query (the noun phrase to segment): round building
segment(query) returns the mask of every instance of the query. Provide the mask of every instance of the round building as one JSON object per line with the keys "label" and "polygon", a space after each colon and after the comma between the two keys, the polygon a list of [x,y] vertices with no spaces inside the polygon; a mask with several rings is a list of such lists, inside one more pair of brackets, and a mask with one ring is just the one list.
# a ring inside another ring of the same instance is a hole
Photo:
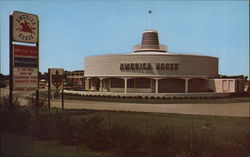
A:
{"label": "round building", "polygon": [[142,40],[141,44],[134,47],[134,52],[125,54],[94,56],[85,58],[85,89],[89,91],[112,92],[135,93],[184,93],[207,92],[211,92],[212,87],[210,79],[218,77],[218,58],[209,56],[194,55],[171,53],[167,51],[167,46],[160,44],[157,31],[153,30],[148,30],[143,32]]}

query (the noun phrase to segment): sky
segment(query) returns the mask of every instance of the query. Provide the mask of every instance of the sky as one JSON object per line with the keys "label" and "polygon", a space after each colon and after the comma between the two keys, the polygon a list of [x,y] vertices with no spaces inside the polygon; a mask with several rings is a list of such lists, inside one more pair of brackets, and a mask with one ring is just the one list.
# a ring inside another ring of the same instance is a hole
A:
{"label": "sky", "polygon": [[[36,0],[30,1],[14,0],[0,0],[0,41],[1,73],[5,74],[9,74],[9,15],[14,11],[21,11],[39,15],[40,25],[40,72],[47,72],[49,68],[62,68],[68,71],[79,70],[84,69],[84,57],[108,54],[116,54],[131,53],[133,50],[133,46],[141,43],[142,32],[148,29],[153,29],[158,31],[161,44],[168,45],[168,50],[173,53],[192,54],[219,57],[219,74],[226,75],[242,75],[249,76],[249,6],[248,1],[190,1],[186,0],[174,1],[166,1],[140,0],[136,1],[128,0],[124,1],[120,0],[100,1],[96,0],[92,1],[82,1],[78,0],[72,1],[57,1],[53,0],[49,1],[42,1]],[[153,19],[150,26],[148,10],[152,11],[151,18]]]}

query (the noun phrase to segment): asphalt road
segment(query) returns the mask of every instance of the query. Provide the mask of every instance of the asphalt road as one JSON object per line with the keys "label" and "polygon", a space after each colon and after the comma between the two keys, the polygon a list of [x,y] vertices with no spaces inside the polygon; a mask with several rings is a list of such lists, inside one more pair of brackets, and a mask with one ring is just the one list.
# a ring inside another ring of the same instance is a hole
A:
{"label": "asphalt road", "polygon": [[[243,117],[249,117],[249,102],[240,103],[218,104],[148,104],[128,103],[106,102],[85,101],[75,100],[65,100],[64,105],[65,108],[70,109],[84,109],[105,110],[128,111],[147,112],[170,113],[187,114],[210,115],[224,116]],[[18,95],[21,99],[21,104],[24,105],[26,104],[26,100],[22,96],[30,93],[19,92],[15,92],[14,95]],[[51,107],[61,107],[61,101],[59,100],[51,100]],[[1,96],[8,94],[8,89],[1,89]]]}

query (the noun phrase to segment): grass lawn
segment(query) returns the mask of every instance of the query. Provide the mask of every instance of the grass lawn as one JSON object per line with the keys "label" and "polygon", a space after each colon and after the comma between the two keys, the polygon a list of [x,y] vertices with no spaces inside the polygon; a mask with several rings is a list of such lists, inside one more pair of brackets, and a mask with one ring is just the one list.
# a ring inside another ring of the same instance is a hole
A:
{"label": "grass lawn", "polygon": [[[213,131],[219,133],[217,134],[223,133],[224,135],[229,134],[235,134],[235,136],[246,134],[248,130],[249,119],[247,118],[238,117],[218,116],[194,115],[177,114],[155,113],[128,112],[120,111],[106,111],[84,110],[70,110],[61,112],[72,112],[76,121],[82,119],[80,118],[85,118],[92,117],[97,115],[104,118],[104,122],[106,126],[111,125],[120,124],[126,126],[130,128],[137,129],[143,132],[148,131],[153,132],[159,128],[164,127],[174,128],[177,130],[184,131],[188,134],[190,134],[190,130],[193,122],[194,133],[195,131],[198,135],[200,132]],[[218,136],[219,139],[222,136]]]}
{"label": "grass lawn", "polygon": [[104,156],[103,154],[91,151],[89,149],[82,147],[78,147],[62,145],[59,144],[55,141],[41,141],[35,140],[31,137],[29,136],[19,135],[12,133],[1,132],[1,157],[54,157],[100,157]]}
{"label": "grass lawn", "polygon": [[[81,125],[82,119],[90,119],[97,116],[103,118],[102,124],[103,123],[105,129],[111,128],[118,125],[123,126],[130,130],[136,130],[147,137],[159,136],[161,142],[161,136],[166,137],[164,132],[159,132],[159,129],[164,129],[171,138],[170,144],[177,150],[185,150],[190,147],[191,139],[195,150],[207,153],[218,151],[216,155],[221,154],[218,156],[245,156],[250,147],[248,142],[249,138],[249,119],[242,117],[212,116],[175,114],[155,113],[128,112],[116,111],[79,110],[69,109],[62,110],[58,108],[52,108],[49,110],[45,108],[41,108],[38,112],[44,119],[38,119],[29,125],[28,126],[39,124],[56,124],[55,121],[59,117],[66,117],[70,114],[70,122],[65,120],[65,123],[57,123],[59,127],[62,126],[69,125],[73,128],[76,128]],[[71,146],[59,144],[55,141],[47,140],[38,141],[31,138],[30,136],[34,130],[30,128],[30,132],[19,135],[8,133],[2,133],[1,138],[1,156],[72,156],[96,157],[104,156],[104,152],[97,153],[86,148],[76,143],[71,144]],[[53,127],[46,134],[51,134],[52,136],[63,132],[60,129],[54,132]],[[16,125],[17,121],[22,122],[22,119],[16,115],[12,125]],[[45,126],[49,127],[49,125],[40,125],[36,128],[46,130]],[[137,134],[129,134],[133,137],[126,137],[129,138],[136,138]],[[139,139],[141,143],[146,143],[144,139]],[[148,156],[154,156],[154,153]],[[36,135],[40,136],[41,134]]]}
{"label": "grass lawn", "polygon": [[249,125],[249,119],[246,117],[239,117],[217,116],[195,115],[176,114],[156,113],[127,112],[121,111],[107,111],[85,110],[78,110],[70,109],[62,111],[63,110],[57,109],[61,112],[74,115],[71,117],[76,124],[81,121],[82,118],[88,118],[96,116],[103,117],[104,124],[107,128],[116,125],[120,125],[125,126],[129,128],[138,130],[143,133],[153,134],[160,128],[168,128],[178,139],[179,137],[186,138],[190,138],[191,129],[193,124],[193,132],[196,138],[205,138],[217,141],[224,142],[237,142],[237,140],[241,140],[248,135]]}
{"label": "grass lawn", "polygon": [[[221,151],[221,149],[225,149],[224,152],[226,154],[221,154],[222,156],[225,155],[232,154],[233,157],[239,155],[239,152],[244,152],[243,154],[250,150],[249,139],[249,119],[240,117],[214,116],[193,115],[175,114],[153,113],[128,112],[116,111],[99,111],[83,110],[81,111],[71,110],[71,112],[75,112],[74,115],[75,120],[83,118],[92,117],[96,115],[104,118],[104,124],[108,128],[116,125],[125,126],[131,129],[137,130],[143,134],[148,134],[148,136],[153,136],[159,133],[159,128],[164,128],[172,138],[172,144],[176,144],[181,149],[181,145],[184,147],[190,147],[191,137],[191,131],[193,135],[193,146],[196,147],[195,149],[206,151]],[[181,139],[186,139],[187,143],[180,143]],[[215,149],[220,146],[220,150]],[[209,149],[211,150],[204,150]]]}
{"label": "grass lawn", "polygon": [[[203,104],[201,103],[208,104],[213,104],[228,103],[232,103],[249,102],[250,101],[249,97],[242,97],[230,98],[212,99],[166,99],[145,99],[127,98],[119,98],[101,97],[90,97],[76,96],[66,95],[63,97],[67,100],[75,100],[90,101],[109,102],[129,103],[142,103],[161,104],[181,104],[192,103],[196,103]],[[40,91],[40,97],[48,97],[48,92],[46,91]]]}

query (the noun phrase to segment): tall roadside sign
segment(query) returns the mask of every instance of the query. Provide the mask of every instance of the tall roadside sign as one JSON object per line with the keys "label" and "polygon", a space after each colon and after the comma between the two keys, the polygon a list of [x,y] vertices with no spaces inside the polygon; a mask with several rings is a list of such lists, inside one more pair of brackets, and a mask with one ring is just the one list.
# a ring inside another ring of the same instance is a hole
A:
{"label": "tall roadside sign", "polygon": [[10,86],[9,90],[10,102],[12,108],[12,95],[13,91],[36,91],[36,102],[38,106],[39,102],[39,87],[38,85],[39,81],[38,77],[39,71],[39,19],[37,15],[32,14],[18,11],[14,11],[12,15],[10,15],[10,24],[9,33],[10,39],[9,43],[10,53]]}
{"label": "tall roadside sign", "polygon": [[51,92],[54,92],[53,97],[58,97],[59,99],[59,94],[61,90],[62,92],[61,96],[62,100],[62,109],[64,109],[64,99],[63,82],[63,78],[64,80],[63,76],[64,70],[60,68],[49,68],[48,70],[49,78],[48,95],[48,106],[50,109],[50,104]]}

